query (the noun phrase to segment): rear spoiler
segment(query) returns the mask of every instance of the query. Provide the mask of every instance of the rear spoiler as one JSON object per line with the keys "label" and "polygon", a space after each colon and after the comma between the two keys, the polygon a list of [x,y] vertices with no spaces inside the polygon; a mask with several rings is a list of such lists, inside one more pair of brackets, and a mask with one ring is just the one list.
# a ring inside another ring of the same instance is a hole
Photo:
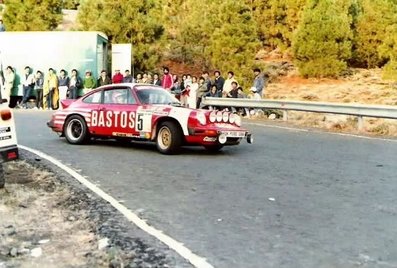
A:
{"label": "rear spoiler", "polygon": [[61,100],[61,105],[62,109],[65,109],[69,107],[75,100],[76,99],[65,99]]}

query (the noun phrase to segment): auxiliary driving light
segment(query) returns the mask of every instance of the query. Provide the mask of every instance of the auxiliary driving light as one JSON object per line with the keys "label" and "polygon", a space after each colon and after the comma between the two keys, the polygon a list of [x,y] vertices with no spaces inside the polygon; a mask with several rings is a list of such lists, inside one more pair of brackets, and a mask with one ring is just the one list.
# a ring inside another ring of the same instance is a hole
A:
{"label": "auxiliary driving light", "polygon": [[231,113],[229,117],[229,121],[231,124],[235,123],[236,119],[236,115],[232,113],[232,115]]}
{"label": "auxiliary driving light", "polygon": [[235,123],[237,126],[241,126],[242,121],[240,116],[236,115],[235,116]]}
{"label": "auxiliary driving light", "polygon": [[221,122],[223,117],[223,113],[220,111],[218,111],[217,114],[216,118],[217,122]]}
{"label": "auxiliary driving light", "polygon": [[212,111],[210,114],[209,119],[211,123],[214,123],[215,122],[217,117],[216,112],[217,111]]}
{"label": "auxiliary driving light", "polygon": [[224,112],[223,115],[223,122],[226,123],[228,122],[229,118],[229,113],[228,112]]}

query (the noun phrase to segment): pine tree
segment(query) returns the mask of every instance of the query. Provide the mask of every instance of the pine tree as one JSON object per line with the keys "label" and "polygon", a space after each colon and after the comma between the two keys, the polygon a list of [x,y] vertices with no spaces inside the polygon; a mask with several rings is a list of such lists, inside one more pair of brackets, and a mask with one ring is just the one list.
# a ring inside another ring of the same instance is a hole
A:
{"label": "pine tree", "polygon": [[381,45],[379,49],[380,55],[388,59],[388,63],[384,66],[383,73],[383,77],[386,79],[397,79],[397,23],[390,25],[386,30],[386,37],[383,44]]}
{"label": "pine tree", "polygon": [[8,0],[6,3],[6,7],[3,16],[4,23],[8,31],[39,31],[54,30],[62,20],[62,1],[52,0]]}
{"label": "pine tree", "polygon": [[212,7],[213,17],[211,21],[212,29],[210,33],[209,45],[204,52],[205,56],[209,58],[213,67],[225,71],[234,71],[240,80],[250,77],[254,58],[259,45],[257,38],[255,25],[252,19],[249,6],[240,1],[224,0]]}
{"label": "pine tree", "polygon": [[87,0],[80,4],[78,19],[82,30],[92,30],[105,32],[112,43],[131,43],[133,47],[133,60],[134,65],[137,70],[150,70],[155,67],[161,55],[161,39],[164,33],[164,29],[159,20],[160,13],[157,1],[151,0],[121,0],[117,1],[109,0]]}
{"label": "pine tree", "polygon": [[380,56],[379,49],[386,37],[386,30],[391,24],[397,23],[395,19],[397,10],[396,5],[387,0],[360,0],[360,11],[354,26],[355,32],[353,51],[353,56],[352,58],[353,62],[356,66],[369,68],[380,67],[386,60]]}
{"label": "pine tree", "polygon": [[248,0],[251,4],[251,8],[253,13],[254,19],[258,27],[258,36],[264,44],[272,49],[279,48],[285,50],[291,47],[293,33],[297,27],[303,10],[307,1],[305,0],[270,0],[266,1],[260,0]]}
{"label": "pine tree", "polygon": [[301,74],[306,77],[334,77],[339,75],[347,66],[346,61],[351,57],[351,46],[352,32],[351,27],[352,19],[349,12],[352,2],[341,0],[310,0],[304,12],[293,41],[293,50],[296,64]]}

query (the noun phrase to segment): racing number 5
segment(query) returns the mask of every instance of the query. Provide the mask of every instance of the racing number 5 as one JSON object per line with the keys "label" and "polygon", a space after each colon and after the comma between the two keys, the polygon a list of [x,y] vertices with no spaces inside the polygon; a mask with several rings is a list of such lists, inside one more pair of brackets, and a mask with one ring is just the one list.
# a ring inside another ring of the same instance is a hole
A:
{"label": "racing number 5", "polygon": [[142,131],[143,129],[143,120],[142,116],[143,116],[142,114],[138,114],[137,117],[137,129],[138,131]]}

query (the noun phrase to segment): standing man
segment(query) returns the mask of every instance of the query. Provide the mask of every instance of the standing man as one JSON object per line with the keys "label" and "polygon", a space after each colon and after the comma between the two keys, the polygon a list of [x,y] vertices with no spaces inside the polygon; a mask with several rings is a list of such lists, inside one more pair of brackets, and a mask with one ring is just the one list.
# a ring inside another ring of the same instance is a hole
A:
{"label": "standing man", "polygon": [[222,95],[224,96],[228,96],[229,93],[232,89],[233,88],[232,85],[233,82],[236,82],[236,84],[238,84],[236,80],[234,77],[234,72],[230,71],[228,73],[228,77],[224,83],[222,91]]}
{"label": "standing man", "polygon": [[66,74],[66,72],[63,68],[60,72],[60,75],[58,79],[59,81],[59,99],[61,100],[66,99],[67,95],[67,92],[69,88],[70,79]]}
{"label": "standing man", "polygon": [[53,110],[58,109],[59,94],[58,87],[58,78],[55,73],[55,71],[51,68],[49,68],[48,73],[48,74],[45,79],[43,87],[43,103],[44,109]]}
{"label": "standing man", "polygon": [[85,74],[85,76],[83,80],[83,90],[82,94],[78,94],[81,96],[89,92],[96,87],[96,82],[92,75],[92,72],[89,70],[87,70]]}
{"label": "standing man", "polygon": [[119,69],[117,69],[116,68],[115,73],[112,79],[113,84],[123,83],[123,78],[124,78],[122,74],[121,74]]}
{"label": "standing man", "polygon": [[80,89],[82,85],[82,81],[78,74],[78,71],[75,69],[74,68],[71,72],[71,76],[69,84],[69,98],[72,99],[77,99],[79,95],[79,89]]}
{"label": "standing man", "polygon": [[253,87],[257,88],[256,89],[256,92],[259,96],[264,97],[265,93],[265,79],[263,75],[262,76],[261,71],[259,68],[255,68],[254,71],[255,79],[254,77]]}
{"label": "standing man", "polygon": [[207,90],[210,91],[212,84],[209,74],[209,72],[208,71],[204,71],[202,74],[202,76],[205,80],[205,84],[207,85]]}
{"label": "standing man", "polygon": [[173,78],[169,71],[169,69],[168,67],[164,67],[163,70],[163,75],[161,83],[161,86],[165,89],[170,92],[172,87],[173,87]]}
{"label": "standing man", "polygon": [[216,86],[218,94],[220,94],[222,92],[225,81],[225,80],[221,75],[220,71],[215,71],[214,73],[215,77],[214,84]]}
{"label": "standing man", "polygon": [[23,83],[22,81],[23,89],[23,93],[22,106],[23,108],[27,108],[27,102],[33,90],[34,84],[35,84],[34,77],[29,66],[26,66],[25,69],[25,73],[23,77]]}
{"label": "standing man", "polygon": [[125,75],[123,79],[123,83],[133,83],[133,79],[134,80],[132,76],[131,75],[129,70],[125,70]]}
{"label": "standing man", "polygon": [[157,86],[161,86],[161,80],[159,78],[159,74],[155,73],[153,76],[153,79],[152,84]]}
{"label": "standing man", "polygon": [[15,80],[15,74],[13,69],[11,66],[7,66],[4,79],[4,91],[2,91],[2,98],[8,99],[7,100],[10,105],[10,98],[12,89],[13,91]]}
{"label": "standing man", "polygon": [[44,78],[42,72],[38,70],[36,73],[35,78],[35,84],[34,89],[36,93],[36,108],[38,109],[42,109],[43,107],[43,96]]}
{"label": "standing man", "polygon": [[97,87],[103,86],[104,85],[108,85],[112,83],[112,82],[108,76],[106,71],[102,69],[101,74],[97,81]]}

